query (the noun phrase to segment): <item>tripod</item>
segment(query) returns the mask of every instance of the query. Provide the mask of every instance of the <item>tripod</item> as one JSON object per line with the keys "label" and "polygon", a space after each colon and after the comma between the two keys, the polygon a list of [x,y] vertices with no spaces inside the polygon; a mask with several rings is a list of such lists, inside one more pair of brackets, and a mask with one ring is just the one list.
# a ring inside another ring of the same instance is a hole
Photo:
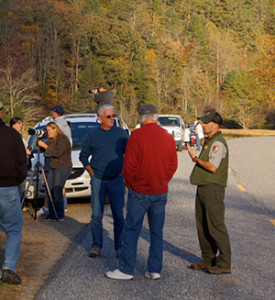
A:
{"label": "tripod", "polygon": [[29,190],[29,188],[33,180],[34,175],[36,174],[36,180],[34,196],[33,201],[32,199],[34,210],[34,214],[32,214],[33,219],[35,220],[37,216],[37,208],[35,204],[37,202],[38,198],[39,177],[40,172],[39,171],[41,170],[42,179],[43,179],[47,194],[50,201],[52,205],[56,220],[57,221],[58,221],[58,217],[56,211],[53,201],[53,200],[48,183],[43,166],[40,161],[40,148],[38,145],[37,161],[32,171],[27,187],[24,193],[24,196],[22,200],[21,206],[23,209],[26,196],[26,194]]}

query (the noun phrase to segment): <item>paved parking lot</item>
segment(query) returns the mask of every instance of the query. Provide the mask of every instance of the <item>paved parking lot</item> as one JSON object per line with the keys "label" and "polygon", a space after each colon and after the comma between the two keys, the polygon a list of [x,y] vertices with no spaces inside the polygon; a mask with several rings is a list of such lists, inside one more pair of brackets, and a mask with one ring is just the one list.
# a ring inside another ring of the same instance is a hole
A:
{"label": "paved parking lot", "polygon": [[[179,167],[170,185],[164,234],[164,266],[162,274],[162,280],[154,282],[144,278],[149,245],[149,234],[146,220],[145,220],[138,246],[137,264],[134,281],[127,282],[110,280],[104,277],[104,272],[117,267],[117,261],[113,247],[112,219],[109,207],[106,206],[104,221],[104,246],[101,259],[92,259],[88,257],[91,241],[91,235],[88,226],[77,238],[53,271],[43,287],[34,298],[38,300],[43,299],[164,299],[274,299],[274,284],[275,280],[274,271],[274,233],[275,227],[271,222],[275,217],[273,206],[269,204],[269,192],[266,186],[266,193],[254,194],[247,184],[246,191],[240,190],[239,185],[245,186],[245,179],[242,183],[242,178],[245,174],[239,175],[244,167],[238,163],[230,162],[234,167],[230,173],[226,197],[226,222],[231,240],[232,254],[232,275],[212,275],[189,269],[189,264],[200,260],[200,251],[197,238],[194,215],[194,206],[195,188],[189,184],[189,175],[193,166],[186,151],[179,153]],[[268,158],[274,151],[265,147],[265,153],[259,162],[252,160],[250,165],[245,165],[246,173],[255,168],[263,168],[270,163]],[[234,141],[231,147],[231,157],[250,156],[248,143],[239,143]],[[275,147],[275,137],[269,137],[267,141]],[[274,174],[270,174],[269,178],[275,182]],[[258,149],[253,148],[251,155]]]}

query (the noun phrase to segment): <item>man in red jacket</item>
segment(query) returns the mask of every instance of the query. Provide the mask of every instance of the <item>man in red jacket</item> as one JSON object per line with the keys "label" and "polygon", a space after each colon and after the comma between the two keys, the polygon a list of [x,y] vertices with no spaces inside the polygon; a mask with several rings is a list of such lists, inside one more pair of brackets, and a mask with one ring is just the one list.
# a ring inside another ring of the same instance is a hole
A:
{"label": "man in red jacket", "polygon": [[160,273],[162,269],[163,251],[163,229],[165,217],[165,208],[167,200],[168,184],[177,168],[177,154],[175,142],[172,135],[157,125],[158,117],[157,108],[153,105],[143,105],[139,111],[141,128],[134,130],[130,137],[127,145],[124,159],[123,170],[126,185],[128,189],[127,213],[120,257],[119,262],[119,269],[107,272],[105,276],[112,279],[127,280],[133,279],[136,260],[137,243],[142,227],[144,216],[147,212],[151,239],[147,269],[145,276],[150,279],[160,279]]}

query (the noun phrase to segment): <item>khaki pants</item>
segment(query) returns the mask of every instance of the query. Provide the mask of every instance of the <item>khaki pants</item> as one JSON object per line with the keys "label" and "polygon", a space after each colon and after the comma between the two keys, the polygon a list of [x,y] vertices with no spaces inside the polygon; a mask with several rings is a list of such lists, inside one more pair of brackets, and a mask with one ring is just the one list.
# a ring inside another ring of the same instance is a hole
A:
{"label": "khaki pants", "polygon": [[206,185],[198,186],[197,190],[195,210],[198,235],[203,261],[222,267],[231,268],[231,254],[229,236],[224,221],[225,209],[224,202],[225,188],[216,184],[210,184]]}

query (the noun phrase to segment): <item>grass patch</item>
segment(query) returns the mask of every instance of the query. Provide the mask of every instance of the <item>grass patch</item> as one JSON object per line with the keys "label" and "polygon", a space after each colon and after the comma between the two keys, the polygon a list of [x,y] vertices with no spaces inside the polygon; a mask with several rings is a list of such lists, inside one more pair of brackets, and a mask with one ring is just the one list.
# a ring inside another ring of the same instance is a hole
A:
{"label": "grass patch", "polygon": [[224,136],[229,138],[242,137],[251,136],[249,137],[270,136],[275,136],[275,130],[254,129],[253,129],[221,129],[222,132]]}

